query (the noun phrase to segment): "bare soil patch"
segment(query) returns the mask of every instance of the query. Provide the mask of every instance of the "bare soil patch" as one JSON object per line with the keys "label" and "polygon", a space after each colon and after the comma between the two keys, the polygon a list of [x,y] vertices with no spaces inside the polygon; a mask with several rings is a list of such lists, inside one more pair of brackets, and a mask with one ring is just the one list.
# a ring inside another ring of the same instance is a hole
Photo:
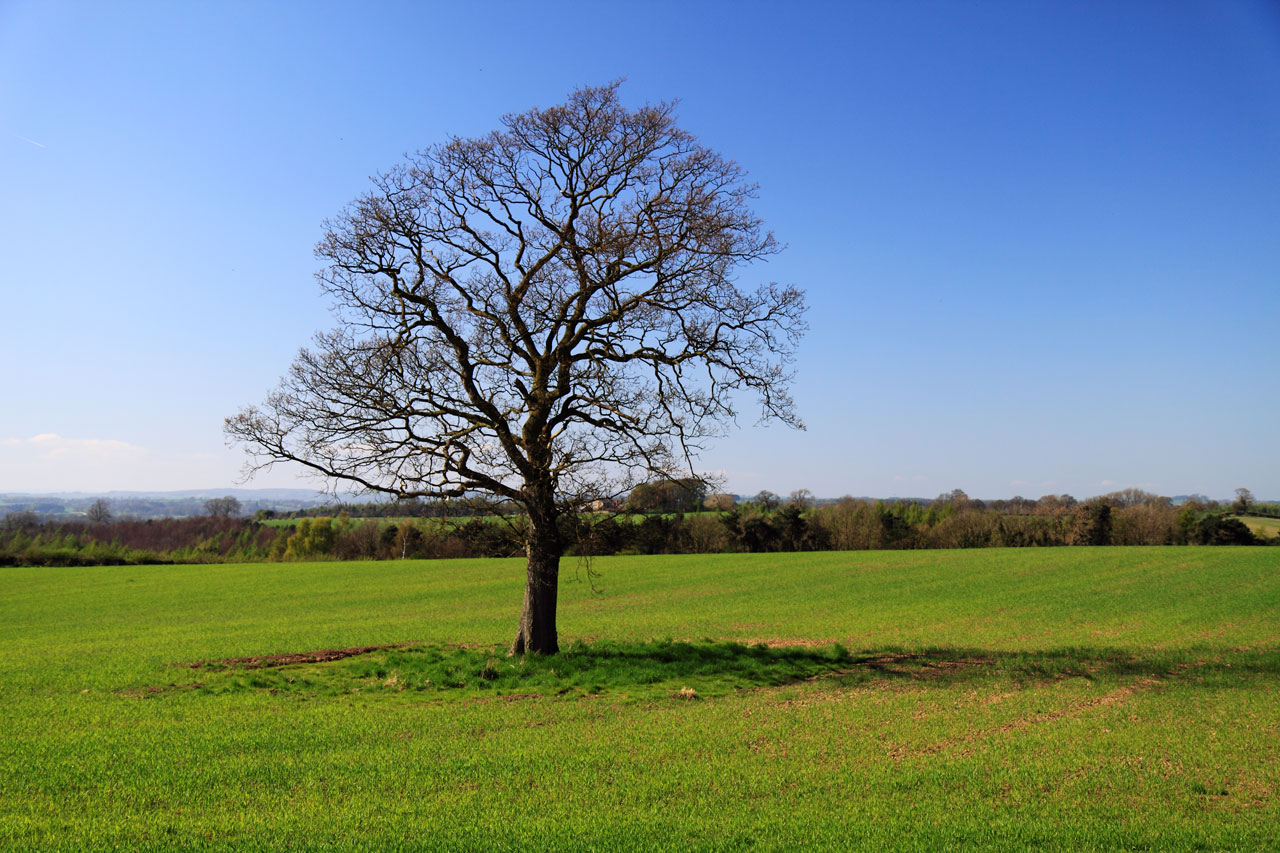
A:
{"label": "bare soil patch", "polygon": [[978,656],[949,657],[926,653],[886,653],[867,658],[857,659],[854,667],[815,676],[812,680],[850,674],[860,669],[870,669],[877,672],[919,680],[940,677],[947,673],[971,668],[989,666],[994,662],[990,659]]}
{"label": "bare soil patch", "polygon": [[197,661],[182,665],[192,669],[226,668],[249,669],[256,669],[306,663],[323,663],[392,648],[403,648],[405,644],[387,644],[381,645],[320,650],[297,653],[285,653],[257,656]]}
{"label": "bare soil patch", "polygon": [[818,640],[802,638],[785,639],[781,638],[770,638],[766,639],[751,639],[740,641],[745,646],[763,645],[773,649],[798,648],[817,648],[830,646],[836,641],[832,639],[824,640]]}

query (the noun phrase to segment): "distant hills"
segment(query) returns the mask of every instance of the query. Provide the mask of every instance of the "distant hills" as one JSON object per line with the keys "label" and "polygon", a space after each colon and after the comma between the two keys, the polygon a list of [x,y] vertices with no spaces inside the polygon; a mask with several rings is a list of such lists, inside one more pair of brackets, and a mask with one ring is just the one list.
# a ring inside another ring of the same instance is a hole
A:
{"label": "distant hills", "polygon": [[228,496],[233,496],[240,500],[313,501],[312,505],[327,502],[332,496],[325,492],[307,489],[277,488],[252,489],[247,488],[228,488],[224,489],[201,489],[170,491],[136,491],[114,490],[106,492],[85,492],[51,493],[55,496],[74,498],[90,497],[121,498],[138,498],[168,500],[192,498],[205,499]]}
{"label": "distant hills", "polygon": [[0,517],[12,512],[30,511],[50,520],[81,518],[96,500],[105,499],[113,517],[145,519],[194,516],[205,514],[205,501],[230,495],[240,501],[242,514],[250,515],[261,509],[287,512],[351,499],[351,495],[334,496],[317,490],[273,488],[261,489],[230,488],[226,489],[198,489],[175,491],[134,491],[116,490],[100,492],[10,493],[0,493]]}

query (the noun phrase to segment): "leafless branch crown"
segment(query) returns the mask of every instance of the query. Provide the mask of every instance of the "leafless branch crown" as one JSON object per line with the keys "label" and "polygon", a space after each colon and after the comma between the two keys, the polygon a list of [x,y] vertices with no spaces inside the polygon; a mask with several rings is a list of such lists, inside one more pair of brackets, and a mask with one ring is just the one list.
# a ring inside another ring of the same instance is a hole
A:
{"label": "leafless branch crown", "polygon": [[690,471],[696,454],[735,418],[735,399],[744,388],[759,397],[763,416],[799,426],[788,391],[790,360],[803,330],[803,292],[773,284],[745,293],[732,280],[739,267],[777,252],[780,246],[750,209],[756,192],[743,170],[677,127],[671,102],[628,110],[619,103],[616,84],[576,90],[564,105],[506,116],[499,131],[428,148],[373,180],[374,188],[327,225],[316,252],[328,265],[318,277],[335,302],[341,324],[301,353],[275,393],[226,421],[227,435],[248,445],[257,468],[288,459],[336,481],[402,496],[441,498],[484,492],[522,502],[529,484],[550,490],[565,504],[617,493],[655,472]]}

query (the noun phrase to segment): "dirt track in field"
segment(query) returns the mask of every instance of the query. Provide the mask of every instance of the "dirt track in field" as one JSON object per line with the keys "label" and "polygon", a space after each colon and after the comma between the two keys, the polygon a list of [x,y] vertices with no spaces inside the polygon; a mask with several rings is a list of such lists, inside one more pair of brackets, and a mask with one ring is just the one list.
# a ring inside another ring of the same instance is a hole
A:
{"label": "dirt track in field", "polygon": [[223,667],[243,669],[256,669],[296,664],[329,662],[391,648],[401,648],[404,644],[387,644],[381,645],[321,650],[297,653],[283,653],[248,657],[230,658],[198,661],[184,665],[192,669],[207,669],[213,667]]}

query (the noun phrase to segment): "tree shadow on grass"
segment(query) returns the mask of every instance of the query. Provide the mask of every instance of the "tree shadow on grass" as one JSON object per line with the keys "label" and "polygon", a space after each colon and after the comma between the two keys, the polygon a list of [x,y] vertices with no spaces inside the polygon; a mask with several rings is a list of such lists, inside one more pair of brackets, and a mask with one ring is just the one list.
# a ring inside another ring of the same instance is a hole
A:
{"label": "tree shadow on grass", "polygon": [[482,648],[433,645],[382,647],[339,659],[260,665],[249,671],[210,666],[204,681],[187,686],[213,693],[256,691],[314,694],[414,692],[454,696],[492,695],[514,697],[606,695],[629,698],[707,698],[741,691],[822,681],[845,687],[881,682],[921,682],[940,687],[990,679],[1028,683],[1062,678],[1151,678],[1172,682],[1219,687],[1245,685],[1256,678],[1280,678],[1280,648],[1229,650],[1203,648],[1139,651],[1106,647],[1067,647],[1044,650],[1012,651],[949,647],[914,649],[891,647],[853,652],[838,644],[827,647],[747,645],[735,642],[661,640],[645,642],[575,642],[554,656],[507,657],[502,647]]}
{"label": "tree shadow on grass", "polygon": [[1280,676],[1280,647],[1229,650],[1198,647],[1177,649],[1137,650],[1112,647],[1071,646],[1045,649],[1015,651],[937,647],[916,651],[893,649],[868,654],[861,662],[867,669],[886,677],[937,680],[952,682],[997,677],[1019,681],[1039,681],[1066,678],[1102,679],[1117,678],[1148,678],[1172,682],[1215,686],[1238,683],[1261,677],[1272,678]]}

